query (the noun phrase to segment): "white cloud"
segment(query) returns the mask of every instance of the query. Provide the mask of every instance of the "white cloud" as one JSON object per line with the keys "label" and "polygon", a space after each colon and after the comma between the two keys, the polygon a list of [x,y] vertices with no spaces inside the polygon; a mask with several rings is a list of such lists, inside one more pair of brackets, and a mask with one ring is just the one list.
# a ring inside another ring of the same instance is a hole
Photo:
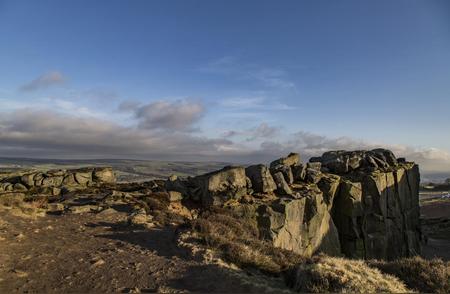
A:
{"label": "white cloud", "polygon": [[64,84],[66,80],[65,76],[61,73],[58,71],[50,71],[23,85],[19,88],[22,91],[28,92],[42,89],[47,88],[51,86]]}
{"label": "white cloud", "polygon": [[128,101],[122,102],[119,106],[119,111],[132,112],[137,120],[139,128],[152,130],[157,129],[161,130],[182,131],[192,131],[194,124],[200,120],[204,114],[205,109],[202,103],[197,101],[183,99],[170,102],[162,100],[143,105],[132,101]]}
{"label": "white cloud", "polygon": [[[76,116],[67,112],[63,113],[45,109],[20,109],[0,115],[0,153],[4,156],[57,157],[92,157],[153,158],[179,160],[209,160],[243,162],[267,162],[290,152],[299,152],[305,160],[312,156],[317,156],[329,150],[347,150],[370,149],[381,147],[390,149],[399,157],[405,157],[420,164],[422,172],[450,172],[450,153],[440,149],[387,144],[345,137],[332,138],[302,131],[290,135],[282,134],[281,129],[264,123],[254,127],[228,131],[220,138],[197,136],[187,132],[183,125],[192,126],[201,112],[197,106],[189,106],[184,102],[162,104],[156,103],[152,111],[161,112],[160,116],[146,113],[143,119],[147,123],[151,123],[151,127],[125,126],[93,116]],[[61,106],[70,109],[72,105],[61,102]],[[171,121],[179,115],[181,120]]]}
{"label": "white cloud", "polygon": [[92,156],[109,157],[126,156],[130,157],[141,156],[183,157],[187,159],[195,157],[218,155],[218,150],[233,143],[229,140],[223,139],[214,139],[192,136],[188,134],[153,131],[121,126],[117,124],[95,118],[76,117],[48,111],[38,111],[27,109],[23,109],[0,117],[0,149],[4,155],[45,157],[52,156]]}

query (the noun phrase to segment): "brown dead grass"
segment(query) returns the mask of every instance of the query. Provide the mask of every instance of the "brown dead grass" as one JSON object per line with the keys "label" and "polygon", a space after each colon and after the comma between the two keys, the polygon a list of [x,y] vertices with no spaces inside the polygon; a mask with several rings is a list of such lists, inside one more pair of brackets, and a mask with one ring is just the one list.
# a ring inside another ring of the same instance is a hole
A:
{"label": "brown dead grass", "polygon": [[414,257],[410,258],[404,258],[389,262],[385,261],[368,261],[368,264],[373,267],[377,268],[383,272],[393,275],[404,281],[409,288],[418,291],[428,293],[450,293],[450,262],[445,262],[440,259],[426,260],[420,257]]}
{"label": "brown dead grass", "polygon": [[191,228],[208,246],[220,254],[222,258],[242,268],[256,269],[266,274],[283,277],[288,285],[294,290],[300,292],[390,292],[399,293],[410,292],[404,284],[397,278],[367,265],[364,261],[350,260],[342,258],[335,258],[322,255],[308,258],[284,249],[274,247],[271,243],[259,239],[259,234],[255,221],[243,217],[227,209],[213,208],[209,211],[203,212],[199,217],[191,222]]}
{"label": "brown dead grass", "polygon": [[3,195],[0,199],[0,209],[4,210],[8,210],[11,214],[18,217],[34,219],[41,217],[46,215],[46,211],[44,208],[48,199],[39,197],[37,198],[25,198],[24,196],[11,194],[13,195]]}
{"label": "brown dead grass", "polygon": [[185,222],[186,218],[182,215],[173,212],[170,208],[170,203],[166,195],[162,192],[155,192],[147,195],[138,200],[138,204],[145,209],[147,214],[153,215],[153,220],[162,226],[165,226],[173,224],[181,224]]}
{"label": "brown dead grass", "polygon": [[288,274],[287,282],[290,287],[299,292],[311,292],[315,293],[334,292],[349,293],[347,292],[369,293],[383,292],[400,293],[410,292],[400,280],[393,276],[384,274],[377,269],[371,268],[362,260],[352,260],[321,255],[313,258],[310,262],[300,264]]}
{"label": "brown dead grass", "polygon": [[216,208],[209,211],[205,212],[198,218],[192,222],[192,228],[205,242],[208,246],[216,250],[227,260],[241,267],[258,269],[263,272],[271,274],[278,275],[300,262],[304,262],[306,258],[287,250],[274,247],[269,243],[259,239],[259,233],[255,223],[250,219],[243,218],[229,210]]}

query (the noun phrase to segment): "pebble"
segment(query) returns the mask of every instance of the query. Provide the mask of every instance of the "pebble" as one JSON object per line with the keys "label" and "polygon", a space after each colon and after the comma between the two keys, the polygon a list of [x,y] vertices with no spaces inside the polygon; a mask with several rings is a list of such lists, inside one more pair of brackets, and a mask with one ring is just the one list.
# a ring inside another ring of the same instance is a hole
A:
{"label": "pebble", "polygon": [[99,266],[105,264],[105,261],[102,259],[95,259],[91,261],[93,267],[94,266]]}
{"label": "pebble", "polygon": [[29,274],[25,272],[20,270],[14,269],[10,271],[16,275],[16,276],[21,278],[29,276],[27,275]]}

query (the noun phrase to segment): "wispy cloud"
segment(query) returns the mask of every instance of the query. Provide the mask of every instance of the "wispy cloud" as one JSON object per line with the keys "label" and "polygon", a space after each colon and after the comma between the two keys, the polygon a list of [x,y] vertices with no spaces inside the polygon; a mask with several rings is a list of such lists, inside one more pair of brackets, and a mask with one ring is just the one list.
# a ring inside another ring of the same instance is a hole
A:
{"label": "wispy cloud", "polygon": [[270,99],[260,96],[255,97],[235,97],[227,98],[223,99],[218,102],[220,106],[228,108],[243,110],[247,110],[251,109],[258,110],[293,110],[297,109],[296,107],[277,101],[274,99]]}
{"label": "wispy cloud", "polygon": [[230,56],[227,56],[211,61],[207,65],[200,67],[200,71],[207,73],[227,75],[232,76],[238,79],[253,80],[259,82],[263,86],[285,90],[297,91],[296,85],[289,77],[288,73],[284,70],[280,68],[267,67],[258,65],[239,62],[237,58]]}
{"label": "wispy cloud", "polygon": [[242,130],[232,130],[226,131],[221,135],[225,138],[230,138],[243,137],[246,142],[251,142],[260,139],[264,139],[273,138],[279,135],[281,129],[278,127],[271,126],[266,123],[262,123],[258,125],[258,126]]}
{"label": "wispy cloud", "polygon": [[29,92],[47,88],[51,86],[60,85],[65,83],[66,82],[66,78],[63,74],[58,71],[50,71],[38,77],[27,83],[26,83],[18,89],[25,92]]}

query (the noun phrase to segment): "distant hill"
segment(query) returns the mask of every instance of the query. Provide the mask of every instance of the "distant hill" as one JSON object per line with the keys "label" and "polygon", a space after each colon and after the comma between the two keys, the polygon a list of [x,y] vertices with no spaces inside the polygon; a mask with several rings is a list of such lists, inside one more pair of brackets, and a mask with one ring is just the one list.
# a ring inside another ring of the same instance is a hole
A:
{"label": "distant hill", "polygon": [[0,171],[12,171],[24,169],[35,169],[39,170],[60,169],[71,169],[89,166],[111,166],[117,173],[118,180],[122,182],[131,181],[143,181],[153,179],[162,179],[167,178],[170,174],[175,174],[179,176],[192,176],[201,174],[222,168],[224,166],[230,164],[223,162],[190,162],[172,161],[140,160],[118,159],[100,159],[78,160],[56,159],[42,159],[20,158],[0,158]]}

